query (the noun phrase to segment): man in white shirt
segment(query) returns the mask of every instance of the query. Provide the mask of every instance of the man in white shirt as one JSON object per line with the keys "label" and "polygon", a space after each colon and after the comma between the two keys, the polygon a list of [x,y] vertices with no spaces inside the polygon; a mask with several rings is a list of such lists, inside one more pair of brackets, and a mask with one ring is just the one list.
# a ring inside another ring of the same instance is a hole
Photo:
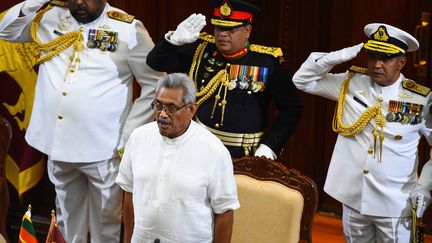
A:
{"label": "man in white shirt", "polygon": [[192,120],[197,108],[195,101],[195,87],[193,81],[185,74],[173,73],[159,80],[156,90],[156,97],[152,104],[155,114],[156,121],[142,126],[134,130],[127,144],[116,182],[125,192],[124,206],[125,242],[146,242],[161,242],[165,243],[176,242],[229,242],[231,237],[233,218],[233,210],[238,209],[239,205],[231,158],[228,151],[217,137]]}
{"label": "man in white shirt", "polygon": [[[154,91],[156,83],[161,74],[148,67],[145,60],[148,53],[154,45],[148,33],[140,21],[118,9],[111,6],[104,0],[71,0],[65,1],[27,0],[8,9],[0,24],[0,38],[15,42],[33,42],[41,53],[38,57],[39,71],[30,123],[26,133],[26,140],[31,146],[48,155],[48,174],[55,187],[58,225],[67,242],[87,242],[87,233],[90,228],[91,242],[119,242],[121,219],[121,201],[122,191],[114,181],[117,175],[119,164],[118,150],[128,138],[133,129],[152,120],[150,104],[154,97]],[[142,88],[139,98],[132,104],[132,84],[134,76]],[[48,2],[47,8],[37,11]]]}
{"label": "man in white shirt", "polygon": [[[411,224],[411,206],[418,204],[417,216],[421,217],[430,200],[432,165],[431,159],[423,168],[422,175],[418,180],[417,173],[418,164],[417,147],[422,134],[431,145],[432,120],[430,112],[431,100],[430,89],[404,77],[400,72],[406,63],[405,53],[417,50],[419,45],[416,39],[404,31],[389,25],[376,23],[365,26],[364,31],[369,40],[366,44],[361,44],[330,53],[312,53],[295,74],[293,80],[296,86],[303,91],[338,101],[333,124],[333,130],[339,133],[329,168],[324,189],[330,195],[343,204],[343,225],[346,242],[410,242]],[[336,65],[348,61],[355,57],[363,48],[367,53],[367,68],[352,67],[347,73],[333,74],[328,72]]]}

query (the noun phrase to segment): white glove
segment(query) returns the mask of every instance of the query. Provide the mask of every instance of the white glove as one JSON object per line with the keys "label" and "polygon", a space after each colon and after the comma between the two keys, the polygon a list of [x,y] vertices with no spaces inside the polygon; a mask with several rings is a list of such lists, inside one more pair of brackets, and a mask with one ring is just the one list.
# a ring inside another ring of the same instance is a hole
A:
{"label": "white glove", "polygon": [[51,0],[26,0],[22,6],[21,8],[21,12],[26,16],[33,13],[37,12],[42,6],[50,1]]}
{"label": "white glove", "polygon": [[343,63],[352,59],[357,56],[357,55],[361,50],[363,46],[363,42],[354,46],[345,48],[340,50],[331,52],[326,55],[325,55],[316,61],[318,65],[319,65],[326,68],[330,68],[335,66],[338,64]]}
{"label": "white glove", "polygon": [[183,21],[178,25],[176,30],[168,32],[165,36],[165,39],[172,44],[178,46],[194,42],[198,39],[200,32],[204,27],[206,25],[205,16],[201,14],[197,14],[193,13],[195,14],[190,15],[187,19]]}
{"label": "white glove", "polygon": [[274,160],[277,158],[276,154],[266,145],[261,143],[255,152],[254,156],[261,157],[259,156],[263,156],[269,159]]}
{"label": "white glove", "polygon": [[[417,203],[417,217],[422,217],[424,212],[427,208],[431,201],[432,179],[432,160],[429,160],[423,167],[421,173],[421,174],[413,190],[410,194],[410,199],[413,204]],[[430,152],[432,159],[432,149]]]}
{"label": "white glove", "polygon": [[431,202],[431,194],[429,190],[423,186],[417,183],[416,184],[413,190],[410,194],[410,198],[413,205],[417,203],[417,207],[416,214],[417,218],[422,218],[423,215],[425,211]]}

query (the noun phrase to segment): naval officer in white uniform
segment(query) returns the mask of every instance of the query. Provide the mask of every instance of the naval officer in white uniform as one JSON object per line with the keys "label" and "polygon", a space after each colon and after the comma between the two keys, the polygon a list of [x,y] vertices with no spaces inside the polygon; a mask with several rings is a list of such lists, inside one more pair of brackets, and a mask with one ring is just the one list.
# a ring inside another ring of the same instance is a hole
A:
{"label": "naval officer in white uniform", "polygon": [[[57,222],[67,242],[87,242],[87,231],[90,230],[91,242],[119,242],[121,217],[121,189],[114,183],[119,167],[118,149],[125,143],[133,129],[152,120],[151,102],[154,98],[154,90],[161,73],[155,72],[146,65],[146,56],[154,45],[147,31],[140,21],[118,9],[111,6],[104,0],[85,0],[51,1],[46,8],[42,8],[49,0],[26,0],[10,9],[0,22],[0,38],[8,41],[21,42],[35,42],[41,53],[38,60],[39,70],[33,109],[26,137],[28,143],[48,156],[48,174],[56,190]],[[134,76],[141,87],[140,97],[132,104],[132,84]]]}
{"label": "naval officer in white uniform", "polygon": [[[293,80],[297,88],[309,93],[322,96],[337,102],[333,125],[333,130],[339,133],[334,149],[324,188],[327,193],[343,204],[343,225],[346,242],[410,242],[411,224],[411,207],[419,198],[419,217],[430,200],[430,189],[432,170],[429,168],[432,162],[428,161],[423,170],[423,180],[418,180],[417,173],[418,165],[417,146],[422,135],[431,143],[432,124],[430,112],[431,100],[430,89],[418,84],[404,76],[401,71],[407,60],[404,53],[417,50],[419,45],[416,39],[404,31],[386,24],[373,23],[365,26],[364,31],[369,39],[366,44],[361,44],[330,53],[312,53],[295,74]],[[353,67],[345,73],[332,74],[328,72],[336,65],[348,61],[355,57],[363,48],[367,53],[367,68]]]}

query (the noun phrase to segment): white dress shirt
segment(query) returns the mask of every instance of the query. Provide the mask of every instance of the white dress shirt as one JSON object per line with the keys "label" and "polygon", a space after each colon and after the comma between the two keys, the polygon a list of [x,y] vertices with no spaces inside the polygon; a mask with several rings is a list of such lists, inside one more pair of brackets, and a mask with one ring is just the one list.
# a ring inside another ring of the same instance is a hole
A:
{"label": "white dress shirt", "polygon": [[156,238],[163,242],[213,242],[213,214],[220,214],[226,211],[239,208],[236,186],[233,173],[232,161],[228,151],[217,137],[193,121],[189,127],[185,133],[175,139],[170,139],[161,135],[156,122],[145,125],[135,130],[127,144],[124,156],[120,165],[120,171],[116,181],[124,190],[133,193],[134,217],[135,224],[132,242],[153,242]]}

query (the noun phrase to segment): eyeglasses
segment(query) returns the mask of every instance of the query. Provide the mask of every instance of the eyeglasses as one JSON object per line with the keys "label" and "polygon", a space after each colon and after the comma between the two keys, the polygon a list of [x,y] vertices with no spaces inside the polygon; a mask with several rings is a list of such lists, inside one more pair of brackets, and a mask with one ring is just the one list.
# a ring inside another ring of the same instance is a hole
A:
{"label": "eyeglasses", "polygon": [[171,115],[175,113],[179,110],[185,107],[190,104],[184,104],[183,106],[179,107],[174,105],[170,105],[166,106],[159,102],[160,101],[154,100],[153,100],[151,104],[152,109],[156,112],[160,112],[163,110],[169,115]]}

